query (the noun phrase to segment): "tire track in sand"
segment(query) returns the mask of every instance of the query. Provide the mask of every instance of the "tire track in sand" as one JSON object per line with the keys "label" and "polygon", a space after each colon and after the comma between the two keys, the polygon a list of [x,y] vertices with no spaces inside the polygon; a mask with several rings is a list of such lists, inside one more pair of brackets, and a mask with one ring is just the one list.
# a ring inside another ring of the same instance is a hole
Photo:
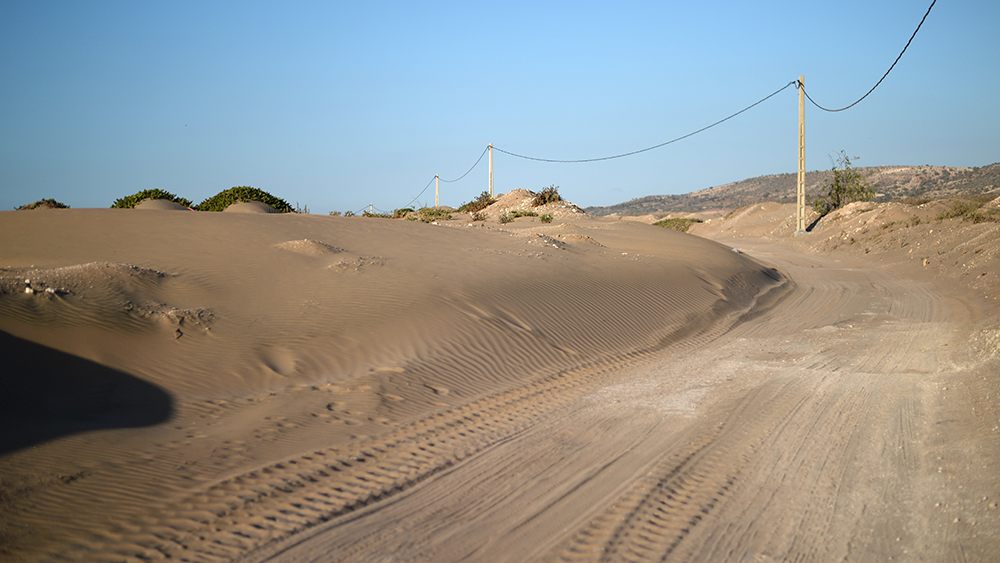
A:
{"label": "tire track in sand", "polygon": [[749,301],[746,308],[735,309],[723,302],[698,322],[681,328],[653,346],[619,356],[602,358],[550,374],[516,388],[426,416],[413,423],[355,447],[319,449],[200,486],[197,491],[178,501],[167,500],[160,506],[150,507],[149,514],[157,514],[140,523],[116,521],[83,541],[73,542],[41,556],[56,557],[65,552],[87,553],[100,560],[171,558],[195,561],[230,560],[252,554],[326,522],[341,518],[397,495],[510,438],[555,411],[565,407],[627,363],[666,349],[690,349],[720,337],[752,309],[759,298],[788,289],[788,281],[778,280]]}

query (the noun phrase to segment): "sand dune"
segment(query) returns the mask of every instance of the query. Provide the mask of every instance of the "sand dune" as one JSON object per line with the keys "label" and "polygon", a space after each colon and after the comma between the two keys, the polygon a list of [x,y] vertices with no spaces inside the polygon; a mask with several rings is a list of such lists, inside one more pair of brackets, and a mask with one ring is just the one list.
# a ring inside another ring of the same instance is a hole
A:
{"label": "sand dune", "polygon": [[[4,352],[32,365],[14,339],[19,337],[161,388],[176,406],[170,422],[147,430],[123,423],[115,430],[71,434],[54,441],[39,441],[0,460],[6,482],[35,492],[6,500],[6,548],[12,553],[43,557],[70,549],[86,558],[182,553],[195,544],[224,558],[238,553],[202,538],[224,523],[243,484],[255,493],[283,486],[287,466],[303,474],[349,470],[364,452],[390,451],[399,440],[433,435],[469,417],[500,417],[530,396],[577,385],[577,379],[698,335],[717,334],[751,307],[757,297],[782,283],[775,272],[711,242],[631,224],[492,225],[486,229],[446,228],[410,222],[287,215],[263,223],[252,215],[187,213],[156,216],[125,210],[76,210],[41,220],[30,214],[5,214],[0,224],[7,245],[0,274],[0,327],[9,334]],[[345,508],[381,493],[381,478],[366,482],[359,473],[339,497]],[[265,515],[248,516],[229,528],[248,547],[275,535],[255,527]],[[385,471],[420,474],[420,449],[393,452]],[[87,475],[68,484],[32,485],[39,475]],[[24,279],[31,279],[32,294],[24,293]]]}
{"label": "sand dune", "polygon": [[224,209],[224,212],[233,213],[258,214],[265,214],[278,213],[275,209],[268,204],[257,201],[248,201],[244,202],[237,202],[230,205]]}
{"label": "sand dune", "polygon": [[[55,214],[0,213],[0,343],[7,361],[0,466],[0,555],[12,559],[122,559],[447,560],[850,558],[854,542],[877,557],[904,556],[906,549],[947,556],[959,538],[969,554],[990,554],[998,535],[940,528],[934,519],[897,516],[927,509],[933,499],[955,506],[991,492],[997,481],[944,459],[938,463],[968,487],[958,493],[920,460],[954,453],[932,421],[943,417],[989,463],[1000,458],[984,439],[996,402],[987,398],[995,328],[965,294],[946,296],[932,284],[864,270],[857,261],[830,266],[790,246],[785,252],[741,238],[741,252],[705,239],[634,222],[590,219],[567,204],[548,225],[528,216],[503,224],[457,216],[438,225],[399,220],[235,213],[161,213],[127,210],[71,210]],[[977,398],[975,415],[950,413],[936,391],[954,384]],[[985,502],[973,512],[983,531],[998,521]],[[978,345],[973,356],[957,351],[974,327]],[[490,211],[522,204],[517,192]]]}

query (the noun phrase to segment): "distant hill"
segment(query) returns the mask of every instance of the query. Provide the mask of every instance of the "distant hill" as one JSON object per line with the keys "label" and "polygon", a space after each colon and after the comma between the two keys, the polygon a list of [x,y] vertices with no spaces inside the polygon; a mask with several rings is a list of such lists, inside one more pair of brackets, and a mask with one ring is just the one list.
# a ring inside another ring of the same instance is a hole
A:
{"label": "distant hill", "polygon": [[[679,195],[662,195],[646,196],[611,206],[586,208],[591,215],[640,215],[732,209],[763,201],[794,202],[796,174],[787,173],[756,177]],[[902,166],[858,167],[878,195],[878,201],[948,197],[958,195],[1000,191],[1000,162],[980,167]],[[807,201],[811,201],[826,190],[832,178],[832,171],[813,171],[806,174]]]}

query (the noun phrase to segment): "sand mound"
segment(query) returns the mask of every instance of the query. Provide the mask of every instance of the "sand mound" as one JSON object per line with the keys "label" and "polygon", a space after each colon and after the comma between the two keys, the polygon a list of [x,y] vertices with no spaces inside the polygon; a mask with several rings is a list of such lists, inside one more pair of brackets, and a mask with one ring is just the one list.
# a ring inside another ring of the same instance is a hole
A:
{"label": "sand mound", "polygon": [[186,211],[188,208],[175,202],[164,199],[145,199],[134,207],[135,209],[152,210],[173,210]]}
{"label": "sand mound", "polygon": [[186,308],[164,303],[162,282],[170,276],[163,272],[130,264],[102,262],[93,262],[54,268],[0,268],[0,313],[13,317],[68,327],[93,326],[109,329],[120,328],[136,329],[146,325],[143,321],[163,321],[166,326],[178,329],[182,326],[196,326],[208,331],[215,314],[205,308]]}
{"label": "sand mound", "polygon": [[[705,222],[692,225],[688,232],[701,235],[725,233],[728,237],[750,237],[783,236],[791,235],[795,229],[795,204],[784,204],[773,202],[765,202],[744,207],[733,211],[721,219],[715,219],[711,223]],[[811,209],[807,209],[807,224],[811,223],[818,215]]]}
{"label": "sand mound", "polygon": [[262,202],[254,201],[249,201],[245,202],[237,202],[230,205],[223,212],[250,214],[266,214],[279,213],[274,208]]}
{"label": "sand mound", "polygon": [[514,211],[533,212],[539,215],[548,214],[559,219],[575,216],[586,216],[585,212],[581,208],[566,200],[535,206],[533,204],[535,193],[525,189],[514,189],[509,192],[498,195],[495,202],[482,211],[490,219],[496,219],[502,214]]}
{"label": "sand mound", "polygon": [[821,227],[831,226],[835,224],[850,223],[856,229],[861,229],[872,226],[879,226],[904,220],[910,218],[913,214],[913,206],[900,203],[853,202],[830,213],[817,224],[816,231]]}
{"label": "sand mound", "polygon": [[515,189],[503,194],[499,194],[494,205],[500,207],[510,209],[527,209],[531,208],[531,203],[535,194],[527,189]]}
{"label": "sand mound", "polygon": [[556,238],[565,241],[585,244],[603,248],[606,246],[590,236],[579,233],[565,233],[563,234],[557,234]]}
{"label": "sand mound", "polygon": [[123,288],[127,288],[154,283],[168,275],[164,272],[131,264],[103,262],[91,262],[80,264],[50,268],[0,268],[0,294],[15,293],[24,293],[23,288],[27,284],[41,291],[49,287],[62,287],[78,293],[96,285],[113,285]]}
{"label": "sand mound", "polygon": [[[795,205],[770,202],[752,205],[735,211],[723,218],[692,226],[690,233],[717,239],[760,238],[789,241],[802,250],[825,254],[844,251],[866,255],[882,264],[905,264],[934,272],[942,277],[960,280],[962,284],[984,293],[988,299],[996,299],[998,276],[1000,272],[1000,224],[988,221],[977,223],[959,218],[940,220],[941,215],[951,209],[954,200],[942,199],[915,205],[897,202],[854,202],[832,212],[817,222],[809,233],[797,237],[794,232]],[[1000,205],[1000,197],[989,204]]]}
{"label": "sand mound", "polygon": [[873,210],[879,205],[874,202],[868,201],[856,201],[848,204],[831,212],[827,217],[829,219],[844,217],[849,217],[856,214]]}
{"label": "sand mound", "polygon": [[344,249],[319,241],[307,239],[300,239],[283,242],[275,245],[274,247],[297,254],[316,257],[327,256],[344,252]]}
{"label": "sand mound", "polygon": [[[326,502],[319,514],[350,514],[366,505],[410,489],[454,462],[451,451],[480,452],[495,429],[531,428],[539,411],[531,401],[558,404],[606,374],[694,338],[706,341],[725,333],[777,282],[762,265],[711,241],[628,222],[601,222],[581,215],[572,222],[573,233],[598,237],[605,248],[576,237],[558,238],[568,227],[523,219],[509,229],[440,228],[412,221],[324,219],[291,214],[278,221],[252,221],[227,213],[122,213],[108,209],[46,214],[6,214],[0,223],[5,265],[45,264],[41,267],[9,267],[0,272],[0,331],[158,386],[176,405],[168,423],[145,429],[112,418],[106,425],[83,424],[67,429],[58,440],[39,439],[0,459],[4,490],[22,491],[17,497],[0,495],[0,530],[28,530],[24,535],[0,541],[12,559],[48,560],[70,550],[81,559],[174,558],[233,561],[312,523],[303,520],[286,529],[286,524]],[[14,342],[5,352],[20,359],[11,365],[31,365],[30,351]],[[62,296],[44,296],[47,286],[67,291]],[[125,413],[145,410],[131,403]]]}

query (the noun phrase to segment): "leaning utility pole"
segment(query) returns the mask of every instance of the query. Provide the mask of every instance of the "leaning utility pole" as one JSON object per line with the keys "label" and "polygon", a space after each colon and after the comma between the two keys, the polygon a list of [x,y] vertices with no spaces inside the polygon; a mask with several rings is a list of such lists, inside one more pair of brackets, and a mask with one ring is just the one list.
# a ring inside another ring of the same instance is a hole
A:
{"label": "leaning utility pole", "polygon": [[437,174],[435,177],[435,208],[439,207],[439,177]]}
{"label": "leaning utility pole", "polygon": [[800,75],[798,85],[798,160],[797,191],[797,205],[796,210],[797,214],[796,233],[805,233],[805,130],[804,80],[804,76]]}
{"label": "leaning utility pole", "polygon": [[489,194],[492,199],[494,192],[494,185],[493,162],[493,146],[491,142],[488,146],[489,155],[489,159],[488,161],[489,165],[488,180]]}

